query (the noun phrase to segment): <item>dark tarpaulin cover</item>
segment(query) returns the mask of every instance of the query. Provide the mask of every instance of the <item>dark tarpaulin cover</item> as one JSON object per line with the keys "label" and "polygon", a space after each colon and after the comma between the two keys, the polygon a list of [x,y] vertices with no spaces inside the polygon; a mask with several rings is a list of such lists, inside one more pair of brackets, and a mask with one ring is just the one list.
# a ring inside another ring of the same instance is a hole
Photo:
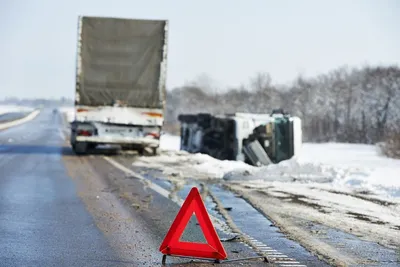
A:
{"label": "dark tarpaulin cover", "polygon": [[91,106],[113,105],[121,102],[128,106],[147,108],[162,108],[164,102],[165,80],[166,70],[161,68],[162,62],[166,63],[166,27],[167,21],[159,20],[140,20],[97,17],[81,17],[80,26],[80,40],[78,50],[76,104]]}

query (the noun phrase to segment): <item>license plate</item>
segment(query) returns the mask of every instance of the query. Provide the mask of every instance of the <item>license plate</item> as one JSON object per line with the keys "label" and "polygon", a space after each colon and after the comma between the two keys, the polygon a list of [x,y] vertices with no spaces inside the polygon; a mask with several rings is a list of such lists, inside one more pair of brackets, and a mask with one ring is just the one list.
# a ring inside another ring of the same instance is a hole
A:
{"label": "license plate", "polygon": [[119,128],[108,128],[105,130],[105,134],[111,135],[115,135],[127,137],[136,137],[138,136],[138,132],[137,129],[133,129]]}

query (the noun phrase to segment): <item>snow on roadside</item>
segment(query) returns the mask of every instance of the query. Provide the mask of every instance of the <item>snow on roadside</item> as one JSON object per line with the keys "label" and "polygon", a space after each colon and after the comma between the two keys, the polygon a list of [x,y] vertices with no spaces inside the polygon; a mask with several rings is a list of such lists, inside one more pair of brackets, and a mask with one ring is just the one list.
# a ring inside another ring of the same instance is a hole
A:
{"label": "snow on roadside", "polygon": [[[262,187],[259,183],[241,183],[237,182],[227,185],[230,189],[240,194],[251,203],[266,214],[280,226],[284,228],[288,228],[291,235],[296,237],[296,232],[290,232],[290,225],[296,225],[301,228],[305,228],[309,222],[317,223],[341,230],[348,233],[359,236],[361,238],[379,243],[389,247],[400,247],[400,233],[399,229],[400,203],[381,199],[380,197],[358,194],[344,190],[337,190],[329,186],[311,186],[307,184],[279,182],[274,182],[264,183]],[[300,240],[306,243],[307,240]]]}
{"label": "snow on roadside", "polygon": [[167,134],[163,134],[160,138],[160,148],[163,150],[171,150],[173,151],[180,150],[180,138],[181,137],[172,135],[165,133]]}
{"label": "snow on roadside", "polygon": [[74,119],[75,114],[75,110],[74,106],[68,106],[64,107],[60,107],[58,108],[60,112],[65,114],[67,118],[68,122],[72,122]]}
{"label": "snow on roadside", "polygon": [[400,200],[400,160],[391,159],[381,155],[377,147],[370,145],[346,144],[339,144],[330,143],[326,144],[303,144],[303,148],[298,157],[278,164],[259,168],[249,174],[244,175],[237,171],[225,174],[225,179],[232,181],[236,180],[247,181],[251,180],[256,181],[261,184],[273,181],[300,182],[309,184],[309,186],[317,186],[323,183],[329,183],[332,187],[343,190],[350,189],[357,192],[362,191],[371,192],[379,195],[383,197],[396,198]]}
{"label": "snow on roadside", "polygon": [[373,145],[341,144],[330,143],[326,144],[303,144],[302,152],[296,158],[256,170],[250,175],[244,175],[236,171],[226,174],[224,178],[229,178],[230,188],[242,194],[252,203],[269,215],[276,218],[284,227],[289,223],[293,223],[300,220],[315,222],[350,233],[355,234],[362,238],[383,244],[390,247],[400,246],[400,184],[400,160],[391,159],[381,155],[379,149]]}
{"label": "snow on roadside", "polygon": [[327,143],[323,144],[304,144],[301,153],[295,158],[277,164],[264,167],[253,167],[237,161],[220,161],[206,155],[198,154],[191,154],[179,150],[179,146],[173,147],[172,138],[177,145],[179,137],[169,137],[162,142],[162,147],[170,149],[158,157],[140,157],[132,165],[153,168],[158,168],[168,175],[169,180],[181,180],[185,178],[210,179],[224,179],[229,187],[243,196],[266,213],[277,218],[285,218],[281,222],[313,221],[348,232],[359,235],[361,237],[388,245],[400,245],[400,223],[398,219],[400,215],[400,160],[391,159],[381,155],[376,146],[368,145]]}
{"label": "snow on roadside", "polygon": [[250,169],[255,168],[242,162],[232,161],[221,161],[204,154],[190,154],[184,151],[176,151],[168,150],[163,152],[160,156],[152,157],[140,157],[133,162],[133,165],[139,167],[153,168],[161,170],[167,175],[171,175],[177,179],[187,178],[202,179],[222,179],[226,172],[233,171]]}
{"label": "snow on roadside", "polygon": [[197,174],[202,173],[204,177],[208,175],[212,178],[223,178],[228,181],[236,181],[258,183],[262,184],[274,181],[287,182],[307,183],[311,186],[326,184],[341,190],[350,190],[358,192],[364,191],[376,193],[384,197],[400,198],[400,160],[391,159],[381,155],[378,148],[372,145],[327,143],[323,144],[303,144],[301,152],[297,157],[277,164],[259,168],[247,165],[241,162],[233,161],[220,161],[206,155],[196,154],[189,154],[183,151],[179,151],[180,137],[166,135],[161,138],[161,148],[169,151],[158,157],[141,158],[133,164],[162,168],[166,163],[170,164],[166,168],[168,173],[177,170],[187,169],[186,173],[195,168]]}
{"label": "snow on roadside", "polygon": [[34,108],[32,107],[23,106],[15,105],[0,105],[0,115],[7,113],[16,112],[30,112],[34,110]]}
{"label": "snow on roadside", "polygon": [[255,167],[246,164],[242,162],[232,161],[225,160],[225,161],[218,160],[207,155],[198,153],[199,154],[191,154],[184,151],[180,151],[180,137],[167,134],[163,134],[161,138],[160,148],[162,149],[162,153],[160,156],[152,157],[139,157],[133,164],[134,166],[152,168],[162,170],[165,175],[170,175],[170,179],[181,179],[187,177],[197,179],[222,179],[227,172],[240,170],[243,171],[247,169],[255,169]]}
{"label": "snow on roadside", "polygon": [[31,112],[26,116],[22,118],[15,120],[2,123],[0,123],[0,130],[2,130],[19,125],[23,123],[25,123],[33,119],[38,115],[39,115],[40,111],[41,110],[37,109],[32,112]]}

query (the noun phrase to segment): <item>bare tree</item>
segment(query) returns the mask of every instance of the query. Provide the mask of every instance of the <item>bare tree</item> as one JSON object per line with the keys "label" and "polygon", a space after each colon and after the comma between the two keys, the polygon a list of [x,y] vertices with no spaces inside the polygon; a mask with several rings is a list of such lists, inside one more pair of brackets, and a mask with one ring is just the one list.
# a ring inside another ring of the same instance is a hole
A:
{"label": "bare tree", "polygon": [[329,141],[346,142],[371,143],[394,140],[400,135],[400,70],[399,66],[379,67],[366,67],[359,69],[349,69],[346,65],[323,75],[313,78],[306,78],[299,76],[292,84],[283,86],[274,85],[269,73],[258,73],[250,79],[249,87],[241,86],[222,92],[207,75],[200,75],[196,82],[169,92],[167,98],[167,116],[169,121],[176,123],[176,118],[179,113],[192,113],[203,112],[218,113],[245,112],[268,113],[274,108],[280,107],[301,118],[303,122],[304,141],[325,142]]}

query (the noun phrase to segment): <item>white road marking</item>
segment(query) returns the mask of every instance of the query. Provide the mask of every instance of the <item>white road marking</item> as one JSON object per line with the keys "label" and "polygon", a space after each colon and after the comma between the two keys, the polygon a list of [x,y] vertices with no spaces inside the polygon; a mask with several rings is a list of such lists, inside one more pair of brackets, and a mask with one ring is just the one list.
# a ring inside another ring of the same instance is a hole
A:
{"label": "white road marking", "polygon": [[62,140],[63,139],[65,142],[66,138],[66,137],[62,129],[59,129],[59,134]]}
{"label": "white road marking", "polygon": [[[148,181],[148,179],[137,173],[136,173],[117,162],[113,160],[108,157],[102,157],[115,167],[126,173],[135,177],[141,180],[144,180]],[[150,188],[162,196],[169,199],[170,192],[167,190],[156,184],[152,183],[149,186]],[[182,206],[184,200],[180,199],[173,199],[171,200],[180,206]]]}

